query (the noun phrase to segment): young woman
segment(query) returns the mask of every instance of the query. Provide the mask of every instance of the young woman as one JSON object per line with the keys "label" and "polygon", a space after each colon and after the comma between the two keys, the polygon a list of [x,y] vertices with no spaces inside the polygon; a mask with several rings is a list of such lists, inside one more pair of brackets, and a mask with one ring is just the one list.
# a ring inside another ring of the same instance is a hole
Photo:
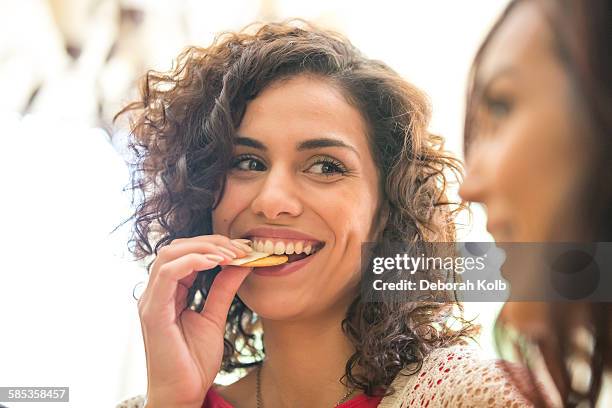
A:
{"label": "young woman", "polygon": [[[465,139],[466,144],[467,176],[459,192],[465,200],[484,203],[488,214],[488,228],[498,242],[610,242],[612,238],[612,56],[610,49],[612,30],[612,3],[606,0],[578,1],[548,1],[522,0],[512,1],[483,44],[475,60],[469,97]],[[595,406],[606,373],[612,369],[612,305],[606,302],[528,303],[511,302],[505,305],[499,321],[500,335],[507,340],[514,329],[535,360],[529,363],[545,362],[546,370],[534,370],[535,378],[545,386],[530,397],[539,406]],[[608,266],[602,273],[611,273]]]}
{"label": "young woman", "polygon": [[[180,56],[178,65],[170,73],[149,73],[143,83],[142,100],[127,108],[137,114],[133,125],[134,149],[139,159],[134,187],[144,197],[135,214],[135,255],[154,256],[147,288],[138,303],[147,360],[148,394],[123,402],[120,407],[352,407],[436,406],[465,404],[526,404],[494,362],[480,361],[472,351],[459,345],[476,330],[466,322],[451,330],[454,302],[365,302],[360,293],[361,244],[368,241],[383,245],[393,242],[454,241],[454,205],[445,201],[446,171],[461,171],[460,164],[443,150],[441,139],[427,132],[429,112],[424,95],[381,62],[366,58],[344,38],[331,32],[288,24],[268,24],[251,33],[247,31],[222,35],[209,48],[190,48]],[[227,266],[232,259],[245,256],[253,246],[289,254],[291,263],[270,269]],[[242,374],[237,382],[224,387],[213,384],[218,372]],[[189,308],[195,288],[203,291],[204,307]]]}

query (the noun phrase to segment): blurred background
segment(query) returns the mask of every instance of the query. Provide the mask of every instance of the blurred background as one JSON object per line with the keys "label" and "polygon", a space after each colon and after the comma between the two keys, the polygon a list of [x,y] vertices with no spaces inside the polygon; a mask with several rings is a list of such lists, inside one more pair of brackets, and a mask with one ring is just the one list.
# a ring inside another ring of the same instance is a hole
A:
{"label": "blurred background", "polygon": [[[447,138],[447,148],[461,156],[465,89],[469,67],[477,47],[508,0],[472,0],[464,3],[451,0],[379,0],[375,2],[336,1],[246,0],[205,1],[196,0],[0,0],[0,118],[2,122],[1,176],[3,192],[0,202],[2,263],[0,270],[0,386],[70,386],[70,403],[55,406],[110,407],[123,398],[146,392],[146,365],[134,291],[148,277],[142,265],[131,260],[127,248],[129,224],[110,232],[130,215],[131,195],[125,191],[129,181],[125,144],[127,130],[123,123],[112,125],[112,116],[136,95],[136,82],[147,69],[168,70],[174,58],[187,45],[207,46],[219,31],[236,30],[253,21],[274,21],[296,16],[345,33],[367,56],[382,60],[428,94],[434,110],[430,130]],[[467,313],[485,326],[480,341],[484,354],[494,356],[490,330],[500,304],[467,304]],[[461,240],[490,241],[482,209],[474,207],[472,220],[462,219]],[[234,378],[218,378],[220,383],[232,382]],[[36,405],[21,402],[13,406]]]}

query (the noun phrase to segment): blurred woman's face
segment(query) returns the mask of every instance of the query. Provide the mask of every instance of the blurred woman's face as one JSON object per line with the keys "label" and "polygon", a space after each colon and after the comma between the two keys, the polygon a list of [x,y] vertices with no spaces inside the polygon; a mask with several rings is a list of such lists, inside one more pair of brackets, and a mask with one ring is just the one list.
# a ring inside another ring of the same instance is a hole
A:
{"label": "blurred woman's face", "polygon": [[[305,234],[314,240],[313,248],[323,246],[300,267],[290,273],[258,274],[259,268],[248,276],[238,291],[240,299],[259,315],[272,320],[282,320],[304,318],[340,305],[348,305],[358,290],[361,243],[370,240],[370,228],[379,203],[378,173],[369,149],[366,124],[360,112],[348,103],[339,90],[322,79],[302,75],[274,83],[265,89],[249,104],[237,133],[232,171],[228,174],[226,189],[219,205],[213,212],[213,231],[234,238],[247,237],[282,252],[296,252],[300,241],[303,249],[312,241],[300,239],[295,233]],[[249,231],[258,227],[269,227],[275,230]],[[283,237],[283,231],[293,237]]]}
{"label": "blurred woman's face", "polygon": [[577,231],[580,221],[577,188],[585,175],[588,159],[585,133],[579,131],[579,111],[573,104],[575,100],[568,77],[554,52],[552,34],[541,10],[534,2],[525,2],[515,7],[489,43],[477,72],[475,90],[482,90],[482,97],[476,98],[474,125],[466,154],[467,175],[459,193],[465,200],[484,203],[488,214],[487,228],[498,242],[533,242],[573,240],[572,231]]}

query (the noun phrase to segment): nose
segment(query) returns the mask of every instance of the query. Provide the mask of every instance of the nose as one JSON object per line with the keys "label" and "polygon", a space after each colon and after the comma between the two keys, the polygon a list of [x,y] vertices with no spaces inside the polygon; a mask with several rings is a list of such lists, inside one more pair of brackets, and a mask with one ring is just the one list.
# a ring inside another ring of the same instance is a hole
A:
{"label": "nose", "polygon": [[270,220],[275,220],[284,215],[294,217],[300,215],[303,210],[303,205],[294,181],[291,177],[291,173],[279,166],[271,169],[262,182],[261,189],[251,203],[251,209],[256,215],[261,215]]}
{"label": "nose", "polygon": [[466,162],[466,174],[458,192],[463,199],[467,201],[484,203],[486,199],[487,183],[486,176],[482,169],[483,165],[481,158],[474,154],[471,154],[469,159]]}

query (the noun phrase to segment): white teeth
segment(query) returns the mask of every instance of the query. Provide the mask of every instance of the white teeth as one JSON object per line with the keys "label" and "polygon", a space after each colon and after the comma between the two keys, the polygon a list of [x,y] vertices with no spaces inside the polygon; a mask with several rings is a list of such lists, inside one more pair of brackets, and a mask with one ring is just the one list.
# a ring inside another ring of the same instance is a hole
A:
{"label": "white teeth", "polygon": [[280,255],[285,253],[285,244],[282,242],[280,241],[276,243],[274,247],[274,254],[279,255]]}
{"label": "white teeth", "polygon": [[289,255],[292,254],[299,254],[303,253],[307,255],[310,255],[316,252],[319,248],[314,245],[310,242],[304,241],[293,242],[295,241],[286,242],[282,241],[262,240],[254,239],[252,246],[255,251],[278,255],[285,254]]}
{"label": "white teeth", "polygon": [[289,242],[286,246],[285,253],[288,254],[293,254],[294,252],[294,244],[293,242]]}

